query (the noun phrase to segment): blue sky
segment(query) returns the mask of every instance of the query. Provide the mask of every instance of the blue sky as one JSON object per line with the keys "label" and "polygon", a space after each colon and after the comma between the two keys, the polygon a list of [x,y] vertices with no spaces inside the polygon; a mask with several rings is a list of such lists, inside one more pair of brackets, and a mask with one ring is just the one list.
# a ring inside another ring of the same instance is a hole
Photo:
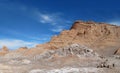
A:
{"label": "blue sky", "polygon": [[0,0],[0,47],[2,47],[4,45],[8,46],[11,49],[16,49],[16,48],[25,46],[32,47],[36,45],[37,44],[46,42],[50,40],[51,36],[59,34],[60,31],[69,29],[75,20],[93,21],[100,22],[104,22],[119,25],[120,23],[120,1],[118,0]]}

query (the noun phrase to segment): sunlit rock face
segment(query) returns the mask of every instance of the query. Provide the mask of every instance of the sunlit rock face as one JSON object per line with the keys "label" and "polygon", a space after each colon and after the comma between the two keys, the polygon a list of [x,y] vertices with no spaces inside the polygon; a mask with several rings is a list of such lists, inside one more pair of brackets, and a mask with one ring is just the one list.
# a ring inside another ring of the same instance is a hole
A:
{"label": "sunlit rock face", "polygon": [[[120,40],[119,41],[120,37],[120,27],[118,26],[108,24],[104,23],[99,23],[93,22],[89,21],[91,22],[76,21],[72,26],[70,29],[71,30],[65,30],[61,32],[58,36],[53,36],[50,41],[50,42],[47,43],[43,45],[42,44],[38,45],[37,46],[37,47],[41,47],[49,49],[53,49],[51,48],[55,49],[57,48],[66,46],[72,44],[76,43],[79,44],[84,45],[93,49],[97,51],[98,53],[108,55],[114,54],[114,53],[120,45],[119,46]],[[45,46],[46,45],[48,46]]]}
{"label": "sunlit rock face", "polygon": [[9,49],[5,46],[3,46],[0,51],[0,56],[3,56],[9,52]]}
{"label": "sunlit rock face", "polygon": [[[54,50],[65,47],[72,44],[80,44],[85,46],[89,48],[91,48],[97,52],[98,53],[102,55],[113,55],[120,46],[119,44],[120,42],[120,31],[119,33],[120,29],[120,26],[117,26],[104,23],[98,23],[90,21],[89,22],[77,21],[75,22],[74,22],[70,29],[71,30],[65,30],[63,31],[58,35],[53,36],[49,42],[42,44],[35,45],[37,46],[36,47],[29,49],[25,48],[27,47],[22,47],[14,51],[15,52],[20,53],[26,56],[30,55],[34,55],[39,54],[47,50]],[[6,47],[2,47],[5,49],[0,50],[3,52],[0,52],[1,55],[6,55],[4,54],[8,53],[8,49]]]}
{"label": "sunlit rock face", "polygon": [[120,28],[119,26],[111,25],[103,23],[90,22],[76,21],[69,30],[66,30],[62,31],[59,35],[53,36],[49,42],[43,44],[39,44],[32,48],[22,47],[15,50],[9,50],[5,45],[0,51],[0,72],[3,73],[120,73],[120,48],[119,42],[120,44]]}
{"label": "sunlit rock face", "polygon": [[6,46],[2,46],[4,47],[0,50],[2,51],[4,51],[8,52],[9,50]]}
{"label": "sunlit rock face", "polygon": [[116,50],[114,54],[116,55],[120,55],[120,48],[117,50]]}

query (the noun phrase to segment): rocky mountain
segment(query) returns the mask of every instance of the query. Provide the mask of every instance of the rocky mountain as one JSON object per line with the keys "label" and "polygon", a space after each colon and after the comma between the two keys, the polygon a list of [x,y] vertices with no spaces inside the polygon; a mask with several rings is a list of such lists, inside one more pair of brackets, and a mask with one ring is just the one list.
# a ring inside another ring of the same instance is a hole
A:
{"label": "rocky mountain", "polygon": [[93,22],[89,21],[91,22],[76,21],[72,26],[70,29],[71,30],[65,30],[60,33],[60,35],[53,36],[50,41],[50,42],[43,44],[38,45],[35,47],[42,47],[46,49],[57,49],[57,48],[66,46],[72,44],[76,43],[79,44],[89,47],[93,49],[99,53],[99,54],[110,55],[114,54],[115,51],[120,47],[119,42],[120,44],[120,31],[119,33],[120,29],[120,26],[112,25],[104,23],[99,23]]}
{"label": "rocky mountain", "polygon": [[58,35],[53,36],[49,42],[42,44],[35,45],[37,46],[33,48],[22,47],[18,49],[10,51],[6,46],[3,47],[0,52],[0,72],[5,73],[120,73],[120,44],[119,46],[120,40],[120,26],[110,25],[111,24],[91,22],[76,21],[69,30],[65,30],[63,31]]}
{"label": "rocky mountain", "polygon": [[[47,50],[53,50],[65,47],[66,46],[73,44],[78,44],[83,45],[87,47],[91,48],[97,52],[98,53],[102,55],[106,55],[107,56],[115,54],[115,53],[120,47],[119,42],[120,44],[120,31],[119,33],[120,29],[120,26],[113,25],[105,23],[99,23],[90,21],[86,22],[80,21],[76,21],[76,23],[75,21],[69,30],[65,30],[63,31],[58,35],[53,36],[49,42],[42,44],[40,44],[36,45],[36,47],[29,49],[28,49],[25,47],[20,48],[16,50],[15,51],[15,52],[19,52],[23,54],[23,55],[32,55],[39,54]],[[3,46],[4,53],[5,54],[9,52],[4,52],[9,50],[5,47],[4,48]],[[3,51],[1,52],[2,53],[3,53]],[[0,54],[2,55],[4,54],[2,54]],[[24,54],[23,53],[24,51]]]}

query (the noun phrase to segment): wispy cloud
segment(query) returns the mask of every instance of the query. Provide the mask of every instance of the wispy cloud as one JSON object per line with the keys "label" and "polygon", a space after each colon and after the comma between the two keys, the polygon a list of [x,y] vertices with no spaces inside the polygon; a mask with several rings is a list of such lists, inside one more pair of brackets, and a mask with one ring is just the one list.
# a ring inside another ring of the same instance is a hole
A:
{"label": "wispy cloud", "polygon": [[71,21],[65,18],[64,14],[60,12],[50,12],[42,10],[40,10],[36,8],[32,7],[30,8],[27,6],[19,4],[13,5],[15,4],[9,3],[11,4],[2,4],[2,7],[5,7],[11,10],[17,11],[16,10],[22,13],[23,13],[31,18],[32,18],[39,21],[40,23],[44,24],[48,24],[53,27],[49,29],[53,32],[59,32],[63,30],[64,29],[66,28],[64,27],[68,27],[67,24],[71,24]]}
{"label": "wispy cloud", "polygon": [[41,12],[38,13],[39,17],[39,21],[42,23],[54,25],[58,23],[57,22],[61,21],[59,20],[61,19],[59,14],[55,13],[54,14],[52,13],[39,13]]}
{"label": "wispy cloud", "polygon": [[120,25],[120,21],[110,21],[112,22],[107,22],[114,25]]}
{"label": "wispy cloud", "polygon": [[116,17],[118,18],[114,18],[107,21],[107,23],[115,25],[120,25],[120,18]]}
{"label": "wispy cloud", "polygon": [[37,15],[38,13],[40,23],[45,24],[53,25],[51,26],[53,27],[49,29],[53,32],[60,32],[67,27],[68,27],[68,24],[71,24],[71,21],[70,21],[64,18],[66,17],[61,14],[63,13],[48,13],[50,12],[46,13],[37,12]]}
{"label": "wispy cloud", "polygon": [[29,36],[27,37],[34,41],[39,43],[40,44],[44,43],[49,41],[52,35],[50,34],[45,34],[47,35],[43,34],[42,35],[38,37],[35,37],[31,36],[33,37]]}
{"label": "wispy cloud", "polygon": [[58,26],[56,27],[51,29],[51,31],[56,32],[60,32],[65,29],[63,26]]}
{"label": "wispy cloud", "polygon": [[40,14],[40,22],[43,23],[47,23],[54,24],[55,23],[53,18],[49,15],[45,14]]}
{"label": "wispy cloud", "polygon": [[22,40],[16,39],[0,39],[0,47],[5,46],[6,46],[11,49],[15,49],[21,47],[25,47],[25,46],[29,47],[33,47],[37,44],[39,43],[34,42],[30,42]]}

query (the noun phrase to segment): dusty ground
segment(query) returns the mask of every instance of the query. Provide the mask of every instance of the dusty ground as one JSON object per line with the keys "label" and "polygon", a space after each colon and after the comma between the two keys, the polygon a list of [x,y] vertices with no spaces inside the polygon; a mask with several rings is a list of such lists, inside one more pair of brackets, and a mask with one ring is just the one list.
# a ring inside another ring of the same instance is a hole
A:
{"label": "dusty ground", "polygon": [[93,60],[92,61],[88,60],[90,61],[87,61],[83,59],[69,58],[69,57],[67,58],[66,56],[67,60],[66,62],[64,58],[62,60],[60,59],[48,61],[47,60],[45,61],[34,61],[33,63],[31,62],[30,64],[20,63],[17,64],[13,63],[14,64],[10,63],[4,63],[0,64],[0,73],[120,73],[120,64],[119,66],[120,60],[117,59],[113,60],[112,59],[112,58],[107,59],[111,62],[115,62],[115,67],[107,68],[97,68],[98,62]]}
{"label": "dusty ground", "polygon": [[90,49],[86,47],[80,45],[74,44],[70,46],[56,50],[48,50],[43,53],[29,57],[27,56],[28,57],[19,56],[19,58],[15,52],[15,54],[17,57],[13,56],[10,57],[10,53],[8,58],[8,56],[1,56],[0,59],[0,73],[120,73],[120,57],[119,55],[109,56],[106,57],[98,55],[97,53]]}

